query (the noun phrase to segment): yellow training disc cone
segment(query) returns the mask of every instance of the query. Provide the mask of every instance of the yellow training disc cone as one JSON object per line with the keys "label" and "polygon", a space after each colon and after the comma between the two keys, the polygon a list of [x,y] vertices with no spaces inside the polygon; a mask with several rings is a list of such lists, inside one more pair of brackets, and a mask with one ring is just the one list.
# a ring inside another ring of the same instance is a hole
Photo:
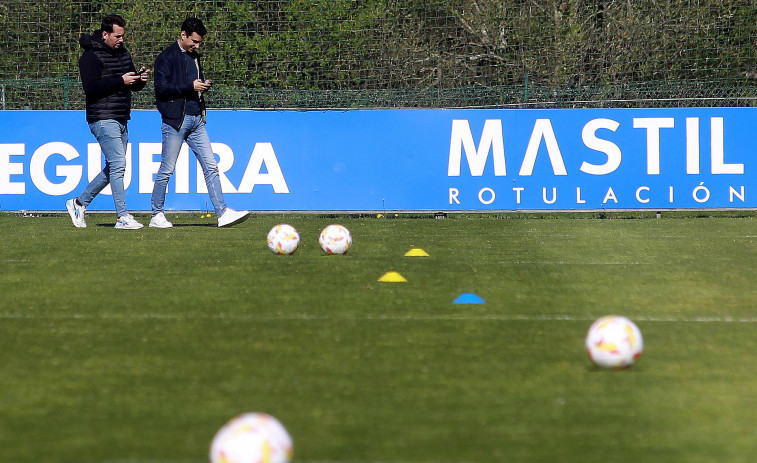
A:
{"label": "yellow training disc cone", "polygon": [[382,282],[390,282],[394,283],[399,282],[407,282],[407,281],[403,276],[398,273],[394,271],[391,271],[386,273],[377,281]]}
{"label": "yellow training disc cone", "polygon": [[430,255],[423,250],[419,248],[414,248],[410,250],[404,255],[407,257],[427,257]]}

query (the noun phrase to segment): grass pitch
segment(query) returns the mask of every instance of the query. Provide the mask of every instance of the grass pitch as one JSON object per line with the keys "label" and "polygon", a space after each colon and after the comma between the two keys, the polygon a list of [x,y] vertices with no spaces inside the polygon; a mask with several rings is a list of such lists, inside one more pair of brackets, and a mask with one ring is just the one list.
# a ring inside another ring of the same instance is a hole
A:
{"label": "grass pitch", "polygon": [[[298,463],[353,463],[646,462],[751,462],[757,453],[753,419],[757,411],[757,291],[757,219],[750,217],[683,217],[603,220],[574,217],[453,216],[445,219],[260,215],[233,229],[216,229],[214,219],[169,214],[175,229],[113,230],[113,215],[89,215],[87,229],[73,229],[68,216],[27,218],[0,214],[0,460],[17,463],[204,463],[214,432],[230,418],[245,411],[263,411],[278,417],[292,434]],[[582,348],[586,330],[594,319],[609,313],[624,314],[638,323],[647,344],[639,365],[627,371],[603,371],[591,366]],[[356,244],[347,256],[325,256],[316,244],[319,230],[335,221],[350,228]],[[265,236],[274,223],[294,224],[303,239],[300,250],[293,256],[275,256],[266,249]],[[475,293],[487,302],[482,305],[452,304],[460,293]],[[377,279],[390,270],[400,273],[408,283],[380,283]],[[403,257],[415,246],[425,250],[430,257]]]}

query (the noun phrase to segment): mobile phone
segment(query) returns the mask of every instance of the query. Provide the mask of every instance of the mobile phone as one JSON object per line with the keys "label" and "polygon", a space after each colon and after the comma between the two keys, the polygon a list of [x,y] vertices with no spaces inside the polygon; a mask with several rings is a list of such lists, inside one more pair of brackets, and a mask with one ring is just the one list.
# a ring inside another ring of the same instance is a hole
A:
{"label": "mobile phone", "polygon": [[140,70],[135,72],[135,75],[138,76],[142,74],[146,71],[146,69],[142,69]]}

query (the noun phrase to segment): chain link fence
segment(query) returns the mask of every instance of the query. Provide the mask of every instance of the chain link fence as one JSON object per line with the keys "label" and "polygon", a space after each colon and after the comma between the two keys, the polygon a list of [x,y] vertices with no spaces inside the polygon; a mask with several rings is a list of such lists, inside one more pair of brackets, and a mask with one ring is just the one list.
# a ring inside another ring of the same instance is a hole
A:
{"label": "chain link fence", "polygon": [[[0,102],[2,109],[83,109],[84,97],[78,77],[79,37],[96,30],[103,15],[117,12],[127,20],[127,45],[137,66],[151,66],[158,53],[178,37],[180,23],[188,16],[201,17],[209,31],[202,48],[206,74],[215,84],[207,99],[213,108],[320,109],[328,108],[579,107],[752,106],[757,98],[757,1],[705,0],[650,1],[628,0],[468,0],[289,0],[108,1],[60,0],[44,1],[6,0],[0,4],[0,18],[6,28],[0,38]],[[154,108],[152,89],[151,84],[134,98],[134,108]]]}

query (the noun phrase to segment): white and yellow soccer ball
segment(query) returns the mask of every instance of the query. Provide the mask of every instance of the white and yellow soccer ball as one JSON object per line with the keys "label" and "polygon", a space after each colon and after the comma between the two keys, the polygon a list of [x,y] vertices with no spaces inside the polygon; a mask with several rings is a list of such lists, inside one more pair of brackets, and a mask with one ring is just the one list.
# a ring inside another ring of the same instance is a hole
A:
{"label": "white and yellow soccer ball", "polygon": [[599,367],[617,369],[629,368],[637,362],[642,354],[644,345],[641,331],[632,321],[625,317],[616,315],[609,315],[596,320],[589,329],[585,341],[585,346],[592,362]]}
{"label": "white and yellow soccer ball", "polygon": [[210,456],[210,463],[289,463],[293,455],[293,442],[285,427],[275,418],[264,413],[255,412],[241,415],[234,418],[223,426],[215,435],[211,445]]}
{"label": "white and yellow soccer ball", "polygon": [[275,254],[293,254],[299,247],[300,241],[300,237],[296,229],[290,225],[286,224],[278,224],[270,230],[267,236],[267,240],[268,248]]}
{"label": "white and yellow soccer ball", "polygon": [[319,238],[319,244],[323,251],[329,254],[346,254],[352,246],[353,242],[350,231],[344,226],[336,224],[332,224],[323,229]]}

